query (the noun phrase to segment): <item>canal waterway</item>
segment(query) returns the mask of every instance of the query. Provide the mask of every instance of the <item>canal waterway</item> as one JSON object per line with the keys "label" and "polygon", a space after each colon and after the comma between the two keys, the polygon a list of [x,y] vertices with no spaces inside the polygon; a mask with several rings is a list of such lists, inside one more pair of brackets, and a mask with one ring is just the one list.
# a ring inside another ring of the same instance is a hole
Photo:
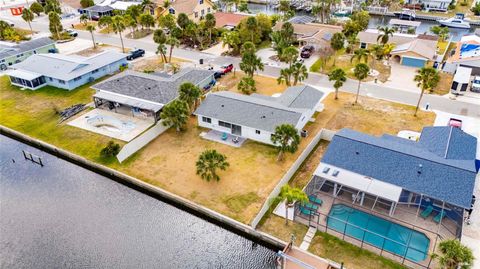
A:
{"label": "canal waterway", "polygon": [[[170,205],[85,169],[9,138],[0,135],[0,268],[274,268],[275,251],[274,251]],[[23,159],[22,150],[26,150],[41,157],[44,167]]]}
{"label": "canal waterway", "polygon": [[[249,2],[248,7],[250,12],[254,14],[261,13],[270,14],[268,15],[277,13],[277,10],[272,7],[274,6],[262,4],[250,3]],[[371,15],[368,28],[376,29],[379,26],[389,25],[389,21],[394,17]],[[467,34],[472,33],[476,30],[473,26],[470,30],[449,28],[452,41],[458,41],[463,36]],[[432,34],[430,28],[435,25],[439,25],[440,24],[434,21],[417,20],[421,22],[421,24],[417,29],[417,34],[421,34],[426,33]],[[305,15],[312,16],[309,14],[304,11],[298,11],[295,15]]]}

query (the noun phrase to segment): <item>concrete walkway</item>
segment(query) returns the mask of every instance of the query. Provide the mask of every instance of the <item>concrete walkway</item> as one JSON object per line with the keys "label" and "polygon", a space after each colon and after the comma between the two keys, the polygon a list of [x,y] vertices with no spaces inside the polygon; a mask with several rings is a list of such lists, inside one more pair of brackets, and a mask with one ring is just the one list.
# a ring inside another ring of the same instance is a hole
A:
{"label": "concrete walkway", "polygon": [[303,241],[300,246],[300,249],[307,251],[310,245],[313,238],[314,237],[317,230],[315,227],[309,227],[309,228],[303,240]]}

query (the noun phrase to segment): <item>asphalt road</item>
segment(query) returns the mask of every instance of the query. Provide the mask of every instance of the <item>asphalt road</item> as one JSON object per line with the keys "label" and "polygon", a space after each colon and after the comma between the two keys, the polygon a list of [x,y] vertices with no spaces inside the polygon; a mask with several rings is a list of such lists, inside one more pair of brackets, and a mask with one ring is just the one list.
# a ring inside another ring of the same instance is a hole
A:
{"label": "asphalt road", "polygon": [[[421,103],[421,108],[425,108],[428,103],[431,109],[456,114],[473,117],[480,118],[480,99],[475,99],[479,102],[466,102],[458,100],[453,100],[447,97],[434,95],[425,94]],[[414,105],[418,102],[419,94],[410,90],[386,87],[372,82],[362,83],[360,90],[361,95],[410,105]],[[204,59],[204,64],[221,65],[229,63],[233,63],[238,69],[239,58],[214,55],[186,49],[175,48],[173,51],[173,56],[178,58],[187,59],[197,63],[200,59]],[[123,38],[125,47],[132,47],[142,48],[148,51],[155,52],[157,47],[153,40],[149,38],[137,40]],[[329,82],[327,76],[315,73],[310,73],[308,79],[304,82],[316,87],[332,89],[333,83]],[[120,46],[120,40],[118,35],[108,34],[95,34],[95,38],[96,42]],[[37,20],[32,23],[32,28],[37,31],[44,32],[49,32],[48,23],[45,17],[35,19]],[[340,90],[345,92],[356,93],[358,84],[358,81],[349,79]],[[259,72],[259,74],[274,77],[278,77],[281,68],[270,66],[265,66],[265,70]],[[78,38],[91,40],[90,33],[85,31],[78,31]],[[15,22],[19,27],[28,28],[28,25],[18,17],[14,19],[9,19]],[[64,22],[65,27],[69,28],[73,21],[69,20]]]}

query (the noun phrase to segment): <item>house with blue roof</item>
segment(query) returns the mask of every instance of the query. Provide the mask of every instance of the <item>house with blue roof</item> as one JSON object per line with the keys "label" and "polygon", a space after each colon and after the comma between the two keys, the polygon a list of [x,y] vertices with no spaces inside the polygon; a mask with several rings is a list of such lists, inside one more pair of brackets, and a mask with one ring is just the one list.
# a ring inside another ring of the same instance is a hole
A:
{"label": "house with blue roof", "polygon": [[[305,189],[312,202],[322,200],[332,208],[324,208],[316,211],[302,209],[296,215],[307,216],[310,222],[316,214],[321,217],[322,211],[326,216],[326,225],[330,227],[329,218],[334,214],[340,214],[334,210],[337,204],[347,205],[352,211],[341,221],[355,221],[359,214],[374,216],[382,221],[370,226],[357,219],[355,225],[363,226],[371,232],[386,236],[382,240],[389,240],[388,236],[395,232],[389,230],[392,225],[402,224],[403,228],[421,231],[432,243],[435,238],[460,237],[464,220],[471,213],[475,180],[478,170],[475,164],[476,158],[477,138],[464,132],[459,128],[448,126],[424,127],[419,139],[415,141],[386,134],[379,137],[369,135],[349,129],[342,129],[335,134],[314,173],[312,179]],[[422,259],[406,250],[402,253],[393,253],[418,261],[427,258],[429,244],[425,242]],[[400,238],[394,239],[408,245],[409,240],[407,235],[404,242]],[[348,222],[342,232],[348,233]],[[358,231],[350,234],[354,237],[360,233]]]}

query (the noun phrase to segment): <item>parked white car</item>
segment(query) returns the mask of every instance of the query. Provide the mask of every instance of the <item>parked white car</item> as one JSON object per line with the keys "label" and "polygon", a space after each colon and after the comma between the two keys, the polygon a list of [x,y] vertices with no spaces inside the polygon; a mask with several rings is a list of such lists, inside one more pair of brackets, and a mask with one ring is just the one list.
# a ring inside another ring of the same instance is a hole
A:
{"label": "parked white car", "polygon": [[476,92],[480,92],[480,76],[475,76],[472,82],[471,91]]}

